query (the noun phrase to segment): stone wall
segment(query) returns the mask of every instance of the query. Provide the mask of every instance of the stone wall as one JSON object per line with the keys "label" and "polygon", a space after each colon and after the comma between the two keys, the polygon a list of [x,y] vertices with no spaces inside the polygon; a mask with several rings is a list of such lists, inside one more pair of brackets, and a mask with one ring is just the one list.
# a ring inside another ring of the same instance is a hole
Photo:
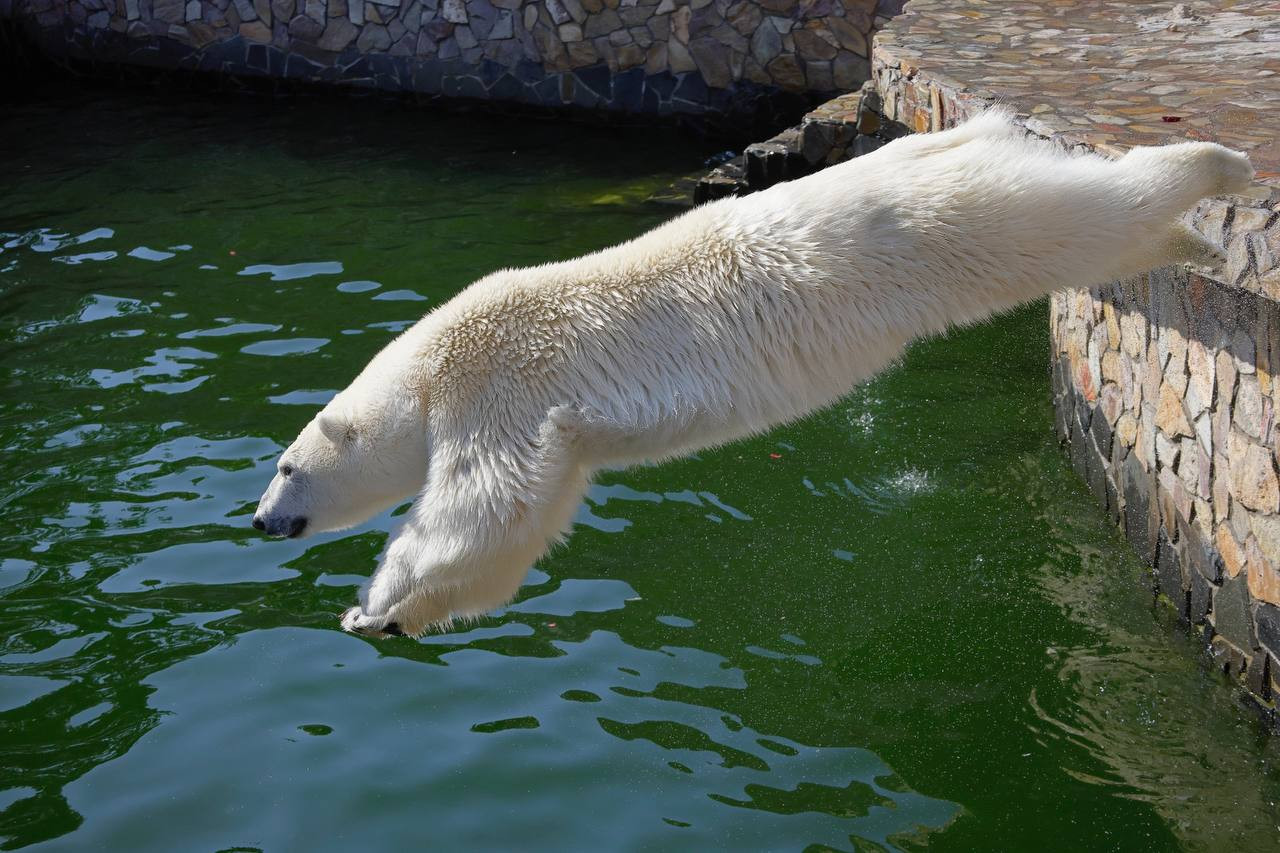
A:
{"label": "stone wall", "polygon": [[1053,383],[1059,436],[1069,444],[1072,463],[1142,557],[1154,567],[1153,587],[1170,601],[1184,619],[1202,628],[1224,672],[1245,680],[1251,692],[1270,707],[1280,690],[1280,488],[1277,478],[1275,413],[1280,402],[1280,382],[1272,374],[1280,365],[1280,305],[1264,296],[1233,288],[1185,269],[1167,269],[1101,288],[1056,294],[1052,300]]}
{"label": "stone wall", "polygon": [[796,117],[821,96],[858,87],[869,75],[870,35],[878,23],[900,8],[902,0],[0,0],[11,5],[15,16],[27,21],[45,51],[75,59],[279,78],[556,107],[574,107],[646,114],[713,114],[769,121]]}
{"label": "stone wall", "polygon": [[[1072,464],[1151,569],[1151,588],[1202,634],[1216,666],[1243,685],[1274,724],[1280,688],[1280,500],[1276,415],[1280,400],[1280,200],[1280,150],[1276,146],[1280,82],[1280,10],[1261,2],[1182,6],[1067,3],[1025,6],[1012,18],[987,4],[948,0],[917,0],[877,38],[872,71],[887,117],[922,132],[950,126],[998,100],[1015,107],[1028,131],[1064,146],[1120,155],[1133,145],[1210,138],[1249,152],[1260,180],[1245,196],[1205,200],[1189,218],[1190,224],[1227,249],[1229,262],[1217,271],[1172,266],[1129,281],[1056,294],[1051,301],[1052,374],[1058,435],[1068,445]],[[964,32],[945,29],[948,18],[967,22]],[[1090,56],[1086,74],[1071,57]]]}
{"label": "stone wall", "polygon": [[880,111],[880,96],[869,80],[861,89],[837,97],[820,105],[804,116],[798,125],[785,129],[766,140],[748,145],[740,155],[718,165],[696,182],[692,198],[693,205],[728,196],[737,196],[764,189],[777,183],[798,178],[834,164],[875,150],[893,138],[906,132],[905,128],[884,121]]}

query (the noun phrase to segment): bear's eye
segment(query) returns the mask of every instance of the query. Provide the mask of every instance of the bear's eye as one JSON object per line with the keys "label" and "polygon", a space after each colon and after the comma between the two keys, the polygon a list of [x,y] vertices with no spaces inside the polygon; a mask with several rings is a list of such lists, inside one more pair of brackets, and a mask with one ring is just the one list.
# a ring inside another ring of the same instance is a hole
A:
{"label": "bear's eye", "polygon": [[292,476],[294,472],[293,466],[285,464],[280,467],[280,473],[282,476],[287,478]]}

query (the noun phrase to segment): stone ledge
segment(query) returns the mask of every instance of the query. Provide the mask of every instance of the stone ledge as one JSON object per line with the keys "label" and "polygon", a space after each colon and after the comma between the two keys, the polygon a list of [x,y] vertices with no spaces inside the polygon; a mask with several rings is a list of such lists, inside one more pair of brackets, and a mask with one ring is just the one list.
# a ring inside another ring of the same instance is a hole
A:
{"label": "stone ledge", "polygon": [[860,89],[825,102],[804,116],[800,124],[784,130],[768,140],[748,145],[743,154],[718,166],[697,181],[692,202],[698,204],[728,196],[742,195],[806,175],[851,158],[868,153],[908,131],[899,124],[887,121],[883,115],[881,98],[871,80]]}
{"label": "stone ledge", "polygon": [[1228,248],[1229,264],[1214,277],[1223,283],[1280,300],[1280,7],[1261,1],[1167,4],[1117,2],[1066,2],[1043,4],[949,0],[911,0],[903,14],[875,36],[871,74],[884,98],[885,115],[920,132],[951,126],[996,102],[1012,107],[1029,131],[1068,148],[1082,147],[1117,157],[1132,147],[1186,140],[1212,140],[1249,153],[1259,176],[1248,196],[1206,200],[1194,214],[1194,226]]}
{"label": "stone ledge", "polygon": [[1201,632],[1216,663],[1274,723],[1280,686],[1280,476],[1275,413],[1280,406],[1280,383],[1272,378],[1280,362],[1280,54],[1280,7],[1263,2],[1164,4],[1066,1],[1050,4],[940,0],[912,0],[905,13],[878,35],[873,53],[873,78],[883,97],[885,116],[921,132],[946,128],[997,102],[1010,106],[1029,132],[1068,148],[1119,156],[1134,146],[1189,140],[1212,140],[1249,153],[1259,175],[1247,195],[1206,200],[1190,219],[1209,238],[1227,247],[1229,263],[1217,272],[1168,267],[1125,282],[1055,294],[1051,303],[1054,399],[1059,437],[1068,445],[1072,465],[1151,570],[1151,589]]}

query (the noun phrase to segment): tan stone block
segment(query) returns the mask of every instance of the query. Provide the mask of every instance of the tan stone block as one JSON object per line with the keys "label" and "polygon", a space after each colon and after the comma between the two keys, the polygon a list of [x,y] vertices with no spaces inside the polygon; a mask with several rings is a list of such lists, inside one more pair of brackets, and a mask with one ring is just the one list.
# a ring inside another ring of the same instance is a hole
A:
{"label": "tan stone block", "polygon": [[1228,461],[1230,473],[1231,495],[1244,506],[1255,511],[1271,514],[1280,509],[1280,485],[1277,481],[1275,466],[1270,452],[1249,440],[1233,428],[1230,433],[1228,441]]}
{"label": "tan stone block", "polygon": [[1254,438],[1261,438],[1264,409],[1263,397],[1257,377],[1252,375],[1243,375],[1239,379],[1233,406],[1233,423],[1246,434]]}
{"label": "tan stone block", "polygon": [[260,20],[256,20],[251,22],[243,23],[238,28],[239,35],[245,39],[259,43],[268,44],[272,41],[272,32],[270,28]]}
{"label": "tan stone block", "polygon": [[848,17],[831,17],[824,19],[824,22],[838,41],[841,47],[863,58],[869,58],[867,31],[858,28]]}
{"label": "tan stone block", "polygon": [[[1205,497],[1209,496],[1209,487],[1207,472],[1210,466],[1206,463],[1209,458],[1207,453],[1202,454],[1195,439],[1183,437],[1180,443],[1180,459],[1177,473],[1190,494]],[[1202,461],[1206,473],[1203,491],[1201,487]]]}
{"label": "tan stone block", "polygon": [[[1159,471],[1158,480],[1160,487],[1160,493],[1162,500],[1167,498],[1168,502],[1183,521],[1189,521],[1191,514],[1191,496],[1183,483],[1172,468],[1163,468]],[[1176,519],[1162,503],[1162,509],[1166,510],[1165,514],[1166,528],[1175,529]]]}
{"label": "tan stone block", "polygon": [[697,70],[697,66],[687,47],[675,38],[667,42],[669,66],[672,73],[678,73]]}
{"label": "tan stone block", "polygon": [[1189,384],[1189,379],[1186,372],[1185,359],[1171,359],[1167,362],[1162,381],[1173,389],[1181,397],[1185,395]]}
{"label": "tan stone block", "polygon": [[1216,547],[1223,560],[1225,570],[1227,575],[1232,578],[1237,577],[1246,566],[1246,557],[1243,548],[1239,545],[1228,526],[1224,523],[1220,523],[1216,528],[1215,543]]}
{"label": "tan stone block", "polygon": [[1108,336],[1108,346],[1112,349],[1119,350],[1121,343],[1121,337],[1122,335],[1116,310],[1113,304],[1109,301],[1103,301],[1103,317]]}
{"label": "tan stone block", "polygon": [[1217,397],[1219,405],[1228,404],[1234,397],[1238,373],[1235,360],[1227,350],[1219,350],[1215,356],[1217,387]]}
{"label": "tan stone block", "polygon": [[667,42],[655,41],[649,48],[646,55],[645,68],[646,75],[654,75],[667,70]]}
{"label": "tan stone block", "polygon": [[689,40],[689,25],[692,11],[689,6],[681,6],[670,15],[671,34],[673,38],[683,44],[687,44]]}
{"label": "tan stone block", "polygon": [[1124,396],[1125,409],[1132,411],[1136,411],[1141,407],[1142,399],[1141,366],[1130,361],[1126,354],[1121,356],[1122,360],[1122,367],[1121,386]]}
{"label": "tan stone block", "polygon": [[1098,408],[1106,418],[1109,424],[1114,425],[1117,421],[1123,409],[1123,395],[1118,385],[1114,383],[1107,383],[1103,388],[1099,398]]}
{"label": "tan stone block", "polygon": [[1110,382],[1121,383],[1122,375],[1127,372],[1124,368],[1121,354],[1115,350],[1107,350],[1101,358],[1101,375],[1104,382]]}
{"label": "tan stone block", "polygon": [[1105,325],[1100,324],[1093,327],[1089,335],[1087,343],[1087,356],[1093,376],[1097,380],[1101,374],[1101,358],[1109,350]]}
{"label": "tan stone block", "polygon": [[1248,575],[1248,587],[1253,599],[1275,605],[1280,605],[1280,572],[1263,553],[1256,539],[1251,536],[1246,542],[1245,550]]}
{"label": "tan stone block", "polygon": [[815,29],[804,28],[793,32],[797,52],[803,60],[830,60],[834,58],[838,48],[825,38]]}
{"label": "tan stone block", "polygon": [[1160,388],[1156,414],[1156,426],[1167,435],[1171,437],[1184,435],[1189,436],[1194,434],[1184,410],[1180,396],[1173,387],[1166,384]]}
{"label": "tan stone block", "polygon": [[1216,367],[1214,359],[1202,342],[1198,340],[1189,341],[1187,356],[1188,379],[1187,396],[1187,406],[1193,418],[1198,417],[1201,412],[1211,407],[1214,402]]}
{"label": "tan stone block", "polygon": [[646,53],[644,49],[635,43],[618,46],[616,53],[616,57],[619,69],[624,70],[645,64],[646,58]]}
{"label": "tan stone block", "polygon": [[1136,359],[1142,358],[1145,352],[1147,324],[1145,316],[1132,309],[1123,313],[1120,318],[1122,348],[1131,358]]}
{"label": "tan stone block", "polygon": [[794,91],[802,91],[805,87],[805,77],[798,61],[794,56],[784,54],[777,57],[767,64],[766,68],[774,83],[782,88]]}
{"label": "tan stone block", "polygon": [[1077,391],[1089,402],[1096,402],[1098,389],[1094,373],[1088,360],[1081,360],[1077,365],[1075,371],[1075,383]]}
{"label": "tan stone block", "polygon": [[1148,346],[1142,367],[1141,374],[1143,382],[1143,398],[1157,404],[1160,396],[1160,388],[1162,381],[1162,369],[1158,361],[1158,355],[1154,346]]}
{"label": "tan stone block", "polygon": [[1229,500],[1230,496],[1228,470],[1226,457],[1221,455],[1214,455],[1212,492],[1214,513],[1214,520],[1219,522],[1225,520],[1230,506]]}
{"label": "tan stone block", "polygon": [[742,36],[749,37],[764,18],[759,6],[748,0],[741,0],[728,8],[725,20]]}
{"label": "tan stone block", "polygon": [[1272,515],[1250,514],[1248,518],[1250,529],[1262,553],[1273,566],[1280,565],[1280,517]]}
{"label": "tan stone block", "polygon": [[1115,427],[1115,436],[1123,444],[1128,447],[1132,447],[1136,443],[1138,428],[1137,421],[1131,414],[1125,413],[1117,420]]}
{"label": "tan stone block", "polygon": [[1160,363],[1166,369],[1171,366],[1178,370],[1185,369],[1187,342],[1184,336],[1177,328],[1170,326],[1164,326],[1159,328],[1156,340]]}

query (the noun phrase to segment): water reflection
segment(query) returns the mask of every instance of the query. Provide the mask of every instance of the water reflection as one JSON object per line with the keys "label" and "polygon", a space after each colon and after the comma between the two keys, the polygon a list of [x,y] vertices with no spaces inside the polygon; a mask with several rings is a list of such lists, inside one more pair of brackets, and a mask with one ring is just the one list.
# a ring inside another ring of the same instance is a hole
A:
{"label": "water reflection", "polygon": [[[6,630],[0,636],[0,835],[11,848],[43,841],[46,849],[367,849],[428,837],[480,849],[918,849],[1024,849],[1058,840],[1068,849],[1170,849],[1229,837],[1247,848],[1275,823],[1273,754],[1245,726],[1223,727],[1229,695],[1196,671],[1123,586],[1127,556],[1051,446],[1042,361],[1026,341],[1043,339],[1043,313],[1034,311],[915,350],[904,366],[824,415],[769,436],[666,466],[607,473],[581,506],[575,538],[532,571],[517,601],[500,613],[423,640],[376,643],[339,634],[336,619],[375,564],[396,511],[351,531],[285,542],[262,540],[246,523],[282,447],[382,343],[494,265],[544,262],[622,240],[670,214],[641,204],[647,190],[690,166],[647,141],[609,135],[566,159],[558,129],[530,124],[518,158],[508,130],[431,118],[360,122],[368,137],[337,142],[271,110],[229,123],[180,102],[155,109],[107,101],[76,105],[85,130],[138,169],[115,171],[60,143],[72,110],[32,107],[23,120],[49,140],[47,158],[23,172],[0,222],[0,338],[7,394],[0,398],[0,444],[6,452],[0,563]],[[0,137],[0,163],[23,161]]]}

